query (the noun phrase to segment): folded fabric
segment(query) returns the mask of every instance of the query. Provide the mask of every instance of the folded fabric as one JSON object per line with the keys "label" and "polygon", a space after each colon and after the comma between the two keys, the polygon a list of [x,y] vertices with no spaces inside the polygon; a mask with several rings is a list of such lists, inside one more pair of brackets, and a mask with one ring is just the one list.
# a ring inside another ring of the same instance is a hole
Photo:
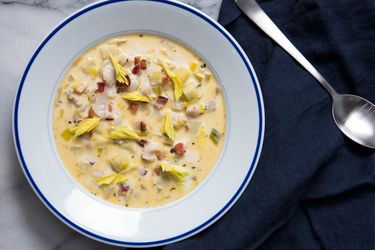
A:
{"label": "folded fabric", "polygon": [[[165,247],[169,249],[363,249],[375,249],[375,151],[357,145],[348,139],[337,129],[331,116],[331,101],[328,95],[305,70],[240,12],[234,4],[234,0],[224,0],[222,6],[219,20],[237,40],[243,48],[252,62],[262,88],[266,112],[266,129],[263,149],[257,169],[248,187],[239,200],[224,217],[207,229],[193,237]],[[258,2],[265,11],[295,45],[332,84],[339,93],[357,94],[375,102],[375,1],[369,0],[362,1],[348,0],[338,1],[316,0],[269,0]]]}

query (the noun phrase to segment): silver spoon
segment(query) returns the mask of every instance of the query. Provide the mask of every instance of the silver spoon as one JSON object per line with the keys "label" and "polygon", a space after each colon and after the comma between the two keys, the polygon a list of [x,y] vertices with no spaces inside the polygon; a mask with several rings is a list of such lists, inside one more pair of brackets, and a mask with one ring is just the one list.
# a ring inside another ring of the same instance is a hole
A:
{"label": "silver spoon", "polygon": [[238,7],[257,25],[307,70],[321,85],[331,96],[333,101],[332,110],[332,115],[336,124],[345,135],[354,141],[364,146],[371,148],[375,148],[375,106],[369,101],[359,96],[346,94],[338,94],[321,74],[317,70],[295,47],[278,28],[273,22],[255,1],[256,0],[235,0]]}

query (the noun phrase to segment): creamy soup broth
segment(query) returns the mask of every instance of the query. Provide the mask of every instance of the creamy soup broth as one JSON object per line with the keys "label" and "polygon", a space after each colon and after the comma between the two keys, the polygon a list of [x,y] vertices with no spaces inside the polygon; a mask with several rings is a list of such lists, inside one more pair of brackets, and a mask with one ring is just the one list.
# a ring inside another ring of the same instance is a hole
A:
{"label": "creamy soup broth", "polygon": [[224,98],[218,82],[213,73],[201,58],[192,51],[175,41],[161,36],[146,34],[130,34],[111,38],[95,45],[77,58],[67,71],[60,85],[55,98],[53,118],[53,127],[55,143],[61,159],[68,171],[83,187],[94,195],[114,204],[127,207],[155,207],[177,200],[197,187],[213,169],[223,146],[226,129],[226,111]]}

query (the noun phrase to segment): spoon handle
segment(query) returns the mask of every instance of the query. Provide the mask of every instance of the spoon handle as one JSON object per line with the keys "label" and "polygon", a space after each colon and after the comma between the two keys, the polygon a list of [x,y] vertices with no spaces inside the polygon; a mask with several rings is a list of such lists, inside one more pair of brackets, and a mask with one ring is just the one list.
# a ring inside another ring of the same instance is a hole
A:
{"label": "spoon handle", "polygon": [[254,0],[235,0],[237,5],[250,19],[270,37],[277,43],[287,52],[309,72],[322,86],[333,98],[338,94],[336,92],[328,82],[318,71],[299,51],[287,38]]}

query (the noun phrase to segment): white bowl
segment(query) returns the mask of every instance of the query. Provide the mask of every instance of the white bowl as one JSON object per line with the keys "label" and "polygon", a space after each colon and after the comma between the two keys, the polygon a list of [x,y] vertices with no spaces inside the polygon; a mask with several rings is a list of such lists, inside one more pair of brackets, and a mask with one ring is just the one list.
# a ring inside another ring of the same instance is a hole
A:
{"label": "white bowl", "polygon": [[[13,131],[16,148],[23,170],[30,184],[45,205],[62,221],[75,230],[96,240],[115,245],[137,247],[162,245],[181,240],[199,232],[217,220],[234,204],[246,187],[254,172],[262,148],[264,129],[264,109],[261,92],[255,73],[246,55],[232,36],[216,22],[201,12],[187,5],[172,1],[126,1],[120,0],[95,3],[73,14],[56,27],[43,41],[32,57],[24,73],[17,92],[14,106]],[[179,200],[161,207],[148,209],[122,208],[97,199],[89,194],[79,186],[67,172],[59,158],[54,143],[51,125],[53,100],[62,75],[76,56],[95,43],[113,35],[134,32],[157,33],[174,39],[191,48],[204,59],[215,73],[223,88],[227,107],[228,126],[226,140],[221,156],[212,172],[196,190]]]}

